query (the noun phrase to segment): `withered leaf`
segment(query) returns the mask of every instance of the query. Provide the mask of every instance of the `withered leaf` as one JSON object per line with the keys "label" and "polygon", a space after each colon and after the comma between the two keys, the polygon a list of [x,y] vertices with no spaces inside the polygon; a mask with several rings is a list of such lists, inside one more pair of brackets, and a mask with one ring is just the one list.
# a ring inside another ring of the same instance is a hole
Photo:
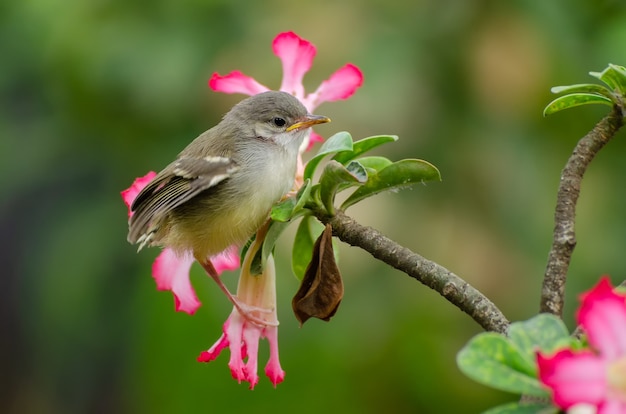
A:
{"label": "withered leaf", "polygon": [[340,272],[335,261],[332,240],[332,228],[328,223],[323,232],[315,242],[312,259],[306,270],[300,287],[292,301],[292,306],[296,317],[301,325],[311,317],[315,317],[327,321],[335,314],[343,296],[344,290]]}

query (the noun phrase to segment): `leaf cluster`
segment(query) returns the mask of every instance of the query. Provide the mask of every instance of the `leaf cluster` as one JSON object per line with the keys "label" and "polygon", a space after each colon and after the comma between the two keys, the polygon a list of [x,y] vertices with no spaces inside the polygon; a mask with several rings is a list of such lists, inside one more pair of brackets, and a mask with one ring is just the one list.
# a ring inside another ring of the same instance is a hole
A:
{"label": "leaf cluster", "polygon": [[[321,232],[322,226],[313,219],[314,213],[322,211],[325,215],[332,216],[336,213],[335,201],[337,193],[353,190],[338,208],[344,210],[380,192],[405,188],[415,184],[442,180],[438,169],[427,161],[416,159],[405,159],[394,162],[382,156],[362,156],[367,152],[384,144],[397,141],[399,137],[391,135],[377,135],[354,141],[349,132],[339,132],[328,139],[320,148],[317,154],[306,164],[303,175],[304,182],[296,195],[283,201],[274,207],[271,214],[272,228],[276,226],[282,228],[288,223],[298,217],[303,217],[296,233],[292,254],[292,269],[297,278],[302,279],[311,260],[314,242]],[[322,161],[327,157],[331,158],[323,167],[316,183],[312,183]]]}
{"label": "leaf cluster", "polygon": [[601,104],[611,106],[617,106],[623,109],[626,92],[626,68],[618,65],[610,64],[601,72],[590,72],[589,74],[603,82],[606,86],[595,84],[579,84],[553,87],[551,91],[556,94],[566,94],[555,99],[547,105],[543,112],[544,116],[549,115],[562,110],[578,106],[590,104]]}

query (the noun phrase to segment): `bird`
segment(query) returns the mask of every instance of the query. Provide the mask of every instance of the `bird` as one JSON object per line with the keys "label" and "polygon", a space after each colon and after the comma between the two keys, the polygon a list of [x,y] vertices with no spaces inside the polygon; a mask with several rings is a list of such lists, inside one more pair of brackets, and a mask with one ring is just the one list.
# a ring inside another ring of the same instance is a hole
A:
{"label": "bird", "polygon": [[131,205],[132,214],[129,220],[128,242],[139,245],[138,251],[147,246],[170,248],[179,255],[192,253],[194,257],[226,293],[231,301],[236,300],[222,283],[210,260],[211,256],[218,254],[231,245],[241,246],[268,220],[271,207],[293,188],[300,147],[314,125],[330,122],[329,117],[310,114],[301,102],[291,94],[278,91],[268,91],[244,99],[227,112],[218,124],[201,134],[179,153],[175,160],[158,173],[139,193]]}

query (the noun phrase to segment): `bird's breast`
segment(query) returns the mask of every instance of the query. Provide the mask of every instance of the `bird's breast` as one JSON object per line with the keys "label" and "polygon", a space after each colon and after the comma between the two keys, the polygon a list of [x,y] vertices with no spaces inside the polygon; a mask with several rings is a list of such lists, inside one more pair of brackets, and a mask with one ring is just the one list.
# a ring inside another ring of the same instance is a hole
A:
{"label": "bird's breast", "polygon": [[172,217],[172,223],[176,230],[169,235],[186,236],[180,238],[168,237],[167,243],[180,251],[192,250],[198,255],[205,257],[216,254],[232,244],[243,245],[267,219],[272,206],[293,187],[295,174],[297,153],[293,154],[281,150],[279,151],[265,151],[264,157],[255,156],[250,159],[237,161],[239,168],[231,177],[182,206]]}
{"label": "bird's breast", "polygon": [[251,204],[257,205],[263,210],[269,210],[271,206],[293,187],[296,169],[296,161],[297,153],[293,154],[283,148],[278,147],[273,151],[266,151],[262,157],[257,156],[249,159],[244,168],[241,168],[233,178],[234,185],[242,190],[241,198],[249,200]]}

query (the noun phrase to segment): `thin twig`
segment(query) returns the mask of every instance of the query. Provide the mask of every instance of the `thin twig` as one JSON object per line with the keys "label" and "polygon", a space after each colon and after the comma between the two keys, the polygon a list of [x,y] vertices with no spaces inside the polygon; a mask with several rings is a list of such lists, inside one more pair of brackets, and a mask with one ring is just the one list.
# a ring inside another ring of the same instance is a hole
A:
{"label": "thin twig", "polygon": [[317,211],[315,216],[323,222],[331,224],[334,236],[351,245],[362,248],[376,258],[405,273],[438,292],[449,301],[471,317],[486,330],[502,333],[506,333],[509,322],[495,304],[468,283],[447,269],[434,262],[430,261],[393,241],[374,229],[360,224],[340,211],[331,217],[321,211]]}
{"label": "thin twig", "polygon": [[550,251],[542,288],[540,311],[562,316],[564,298],[565,282],[572,254],[576,244],[575,231],[575,214],[576,204],[580,193],[581,183],[584,173],[595,156],[610,139],[614,137],[616,133],[623,124],[623,114],[621,108],[615,106],[610,114],[604,118],[585,136],[578,143],[562,171],[557,197],[557,203],[555,213],[555,223],[552,247]]}

